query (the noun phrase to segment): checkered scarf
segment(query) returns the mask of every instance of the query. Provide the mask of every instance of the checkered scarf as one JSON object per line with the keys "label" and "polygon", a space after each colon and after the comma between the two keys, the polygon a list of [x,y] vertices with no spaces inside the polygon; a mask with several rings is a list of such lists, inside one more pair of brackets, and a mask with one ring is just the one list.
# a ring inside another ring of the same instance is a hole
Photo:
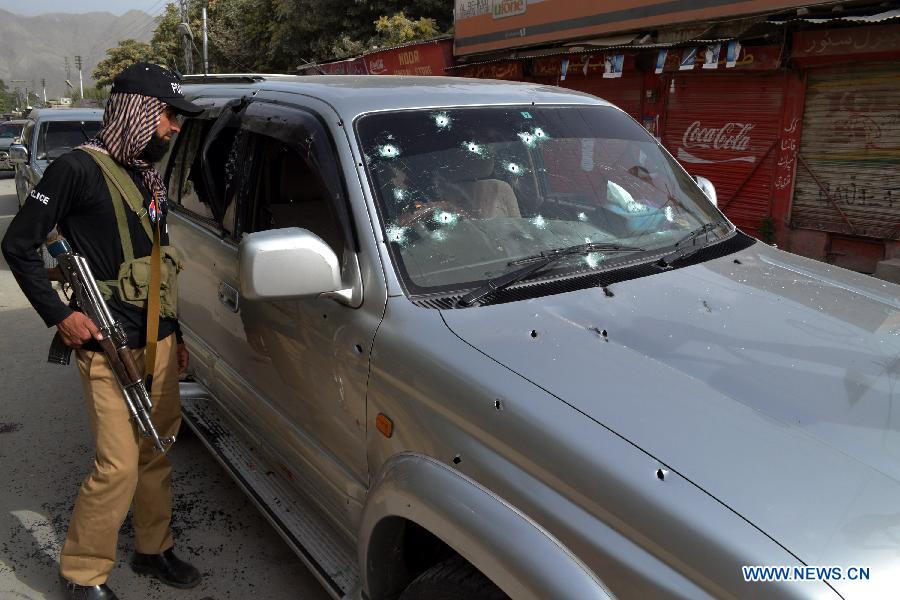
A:
{"label": "checkered scarf", "polygon": [[167,211],[167,192],[161,175],[153,165],[138,158],[150,140],[166,107],[166,103],[156,98],[137,94],[117,93],[110,96],[104,112],[103,125],[97,136],[83,145],[107,153],[120,164],[138,170],[145,186],[150,192],[151,197],[148,207],[148,211],[151,222],[155,222]]}

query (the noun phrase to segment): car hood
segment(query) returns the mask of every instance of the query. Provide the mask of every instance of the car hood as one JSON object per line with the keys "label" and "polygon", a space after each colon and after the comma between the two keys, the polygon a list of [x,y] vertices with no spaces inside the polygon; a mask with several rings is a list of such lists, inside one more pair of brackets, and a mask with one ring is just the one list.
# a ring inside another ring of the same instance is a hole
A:
{"label": "car hood", "polygon": [[459,338],[635,444],[710,493],[809,564],[870,566],[881,582],[900,583],[900,429],[900,287],[758,244],[721,259],[612,285],[612,298],[595,288],[505,304],[441,312],[447,325]]}

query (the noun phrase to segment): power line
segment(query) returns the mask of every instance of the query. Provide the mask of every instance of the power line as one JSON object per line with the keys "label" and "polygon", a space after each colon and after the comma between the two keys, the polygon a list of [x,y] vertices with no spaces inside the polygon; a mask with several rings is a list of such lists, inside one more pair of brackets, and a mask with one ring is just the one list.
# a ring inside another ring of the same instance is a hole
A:
{"label": "power line", "polygon": [[137,20],[118,34],[125,37],[120,37],[119,41],[122,39],[127,39],[139,32],[144,28],[154,23],[159,15],[153,13],[161,8],[163,3],[167,3],[168,0],[158,0],[153,6],[145,11],[149,15],[149,20]]}
{"label": "power line", "polygon": [[247,67],[231,57],[230,55],[223,51],[223,49],[208,30],[207,34],[210,44],[215,46],[219,52],[219,54],[223,57],[233,66],[238,67],[238,72],[252,73],[256,70]]}
{"label": "power line", "polygon": [[163,3],[167,3],[171,0],[157,0],[144,10],[148,18],[140,18],[120,31],[114,31],[112,35],[108,35],[93,45],[87,54],[92,54],[96,51],[101,49],[105,50],[117,46],[119,41],[127,39],[145,27],[154,22],[157,16],[153,13],[159,9]]}

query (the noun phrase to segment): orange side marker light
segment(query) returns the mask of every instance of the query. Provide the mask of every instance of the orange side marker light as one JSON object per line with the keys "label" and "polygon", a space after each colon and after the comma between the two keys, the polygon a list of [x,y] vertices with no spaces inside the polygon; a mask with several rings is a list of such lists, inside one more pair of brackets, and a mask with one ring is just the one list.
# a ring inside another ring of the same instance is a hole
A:
{"label": "orange side marker light", "polygon": [[392,420],[382,413],[379,413],[376,418],[376,428],[387,438],[391,438],[393,431],[393,424]]}

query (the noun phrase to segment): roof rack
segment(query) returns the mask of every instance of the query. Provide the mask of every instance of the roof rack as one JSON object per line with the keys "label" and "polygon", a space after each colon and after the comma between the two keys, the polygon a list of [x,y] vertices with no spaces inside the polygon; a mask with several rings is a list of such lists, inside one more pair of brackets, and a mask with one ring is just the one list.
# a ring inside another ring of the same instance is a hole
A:
{"label": "roof rack", "polygon": [[257,74],[212,74],[206,75],[200,74],[182,75],[181,82],[184,83],[251,83],[265,80],[265,76]]}

